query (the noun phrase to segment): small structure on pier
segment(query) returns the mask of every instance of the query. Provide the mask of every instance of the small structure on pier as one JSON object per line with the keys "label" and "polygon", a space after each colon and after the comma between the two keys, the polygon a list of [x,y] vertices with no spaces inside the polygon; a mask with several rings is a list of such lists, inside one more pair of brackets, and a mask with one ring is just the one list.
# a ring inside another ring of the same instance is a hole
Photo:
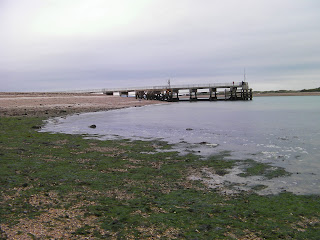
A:
{"label": "small structure on pier", "polygon": [[109,95],[115,95],[115,93],[119,93],[120,96],[129,96],[129,93],[133,93],[137,99],[157,100],[166,101],[178,101],[185,100],[194,101],[205,100],[209,101],[228,100],[252,100],[252,90],[249,86],[248,82],[241,81],[243,82],[205,84],[191,85],[170,85],[166,86],[144,87],[130,88],[108,89],[103,89],[103,93]]}

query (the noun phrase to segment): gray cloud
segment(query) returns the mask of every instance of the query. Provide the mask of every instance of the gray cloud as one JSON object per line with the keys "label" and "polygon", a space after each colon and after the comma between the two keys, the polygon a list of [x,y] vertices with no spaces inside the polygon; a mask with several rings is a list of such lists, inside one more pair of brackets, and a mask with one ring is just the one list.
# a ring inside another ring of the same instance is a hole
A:
{"label": "gray cloud", "polygon": [[254,89],[299,89],[320,86],[319,76],[320,72],[320,20],[319,11],[320,5],[318,1],[285,0],[257,1],[250,0],[240,1],[233,0],[223,1],[202,0],[150,1],[138,0],[133,2],[128,0],[108,1],[97,0],[87,1],[82,0],[48,1],[33,0],[27,1],[18,0],[14,1],[4,0],[0,9],[0,29],[4,37],[0,39],[0,50],[3,56],[0,61],[0,91],[53,90],[97,88],[162,84],[170,77],[173,83],[191,83],[233,81],[241,81],[243,77],[243,69],[246,68],[248,81]]}

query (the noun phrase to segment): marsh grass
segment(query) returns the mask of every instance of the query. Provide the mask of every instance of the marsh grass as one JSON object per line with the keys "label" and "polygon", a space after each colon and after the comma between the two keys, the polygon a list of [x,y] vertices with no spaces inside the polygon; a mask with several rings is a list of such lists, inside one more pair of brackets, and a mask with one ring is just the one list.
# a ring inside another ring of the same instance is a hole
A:
{"label": "marsh grass", "polygon": [[[43,239],[47,238],[64,239],[76,238],[145,239],[155,238],[170,239],[228,239],[232,238],[255,239],[318,239],[320,227],[319,220],[319,195],[299,196],[290,193],[268,196],[260,196],[254,193],[244,192],[232,195],[224,195],[206,186],[200,182],[188,179],[191,169],[196,170],[204,167],[214,169],[216,174],[223,175],[239,163],[235,160],[225,159],[228,153],[224,153],[204,159],[192,154],[182,156],[176,151],[158,151],[172,148],[167,143],[156,141],[140,141],[118,140],[101,141],[85,139],[78,135],[54,134],[37,132],[37,126],[41,126],[43,118],[19,118],[0,118],[0,186],[1,191],[0,202],[0,238],[10,238]],[[243,176],[264,175],[268,178],[275,177],[279,174],[271,174],[273,169],[250,160]]]}

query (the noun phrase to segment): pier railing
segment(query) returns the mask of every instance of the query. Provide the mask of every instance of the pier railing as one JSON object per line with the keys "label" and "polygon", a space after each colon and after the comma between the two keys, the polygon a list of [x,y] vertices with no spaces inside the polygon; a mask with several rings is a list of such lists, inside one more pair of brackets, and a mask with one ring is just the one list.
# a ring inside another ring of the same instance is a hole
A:
{"label": "pier railing", "polygon": [[239,87],[243,86],[243,82],[233,82],[229,83],[220,83],[200,84],[195,84],[179,85],[175,85],[151,86],[137,87],[117,88],[106,88],[101,90],[104,92],[126,92],[137,91],[142,90],[140,91],[147,90],[155,90],[174,89],[189,89],[214,88],[224,88],[235,87]]}

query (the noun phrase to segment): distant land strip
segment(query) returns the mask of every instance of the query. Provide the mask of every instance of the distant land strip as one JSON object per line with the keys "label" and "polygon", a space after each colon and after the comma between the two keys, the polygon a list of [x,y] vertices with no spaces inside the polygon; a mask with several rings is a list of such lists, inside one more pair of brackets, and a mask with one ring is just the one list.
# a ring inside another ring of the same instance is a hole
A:
{"label": "distant land strip", "polygon": [[254,91],[253,94],[255,96],[316,96],[320,95],[320,87],[318,88],[309,89],[297,90],[285,90],[267,91]]}

